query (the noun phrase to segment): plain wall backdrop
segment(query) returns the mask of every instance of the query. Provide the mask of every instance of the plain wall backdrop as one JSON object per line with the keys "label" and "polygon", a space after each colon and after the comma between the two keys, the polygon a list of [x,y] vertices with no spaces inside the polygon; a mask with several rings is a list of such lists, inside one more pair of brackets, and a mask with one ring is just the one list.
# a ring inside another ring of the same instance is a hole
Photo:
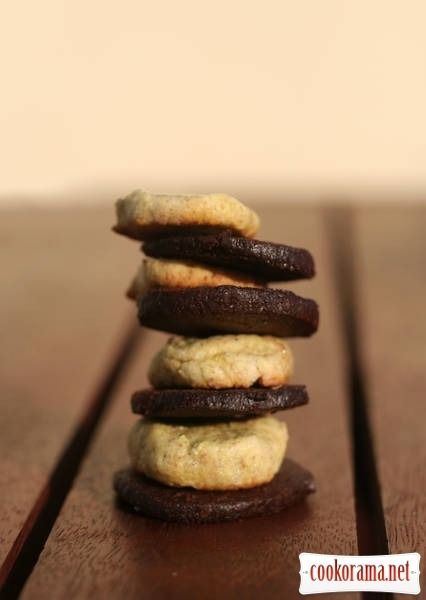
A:
{"label": "plain wall backdrop", "polygon": [[317,192],[321,190],[349,191],[357,189],[426,190],[426,3],[422,0],[257,0],[173,1],[43,0],[9,1],[2,2],[0,30],[1,103],[0,122],[0,198],[3,203],[23,200],[61,201],[76,197],[89,201],[95,197],[128,192],[137,186],[159,191],[232,191],[236,188],[275,190],[296,189]]}

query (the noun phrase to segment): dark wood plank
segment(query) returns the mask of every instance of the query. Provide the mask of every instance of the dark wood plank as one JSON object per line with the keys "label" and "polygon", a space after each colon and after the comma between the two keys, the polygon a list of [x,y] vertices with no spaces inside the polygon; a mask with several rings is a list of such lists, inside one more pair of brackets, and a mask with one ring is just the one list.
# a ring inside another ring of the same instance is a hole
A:
{"label": "dark wood plank", "polygon": [[1,257],[0,278],[1,292],[0,301],[1,323],[0,372],[1,389],[0,406],[1,417],[0,454],[1,483],[0,500],[0,565],[4,560],[0,581],[6,576],[29,530],[46,498],[48,479],[62,450],[86,409],[97,384],[112,357],[129,316],[130,309],[122,299],[121,292],[137,261],[130,246],[108,232],[113,220],[113,211],[109,208],[41,210],[34,209],[2,211],[0,222]]}
{"label": "dark wood plank", "polygon": [[264,223],[261,234],[263,238],[307,246],[316,256],[318,275],[314,281],[294,283],[292,289],[317,299],[321,307],[321,324],[319,333],[311,339],[291,341],[297,359],[294,382],[307,383],[311,398],[309,405],[284,414],[290,430],[289,455],[315,474],[318,490],[306,503],[275,516],[218,525],[186,526],[162,523],[124,512],[115,506],[111,485],[112,472],[127,464],[126,441],[129,428],[136,418],[130,413],[129,400],[132,391],[146,385],[146,370],[154,351],[163,345],[167,335],[149,331],[128,380],[122,385],[110,414],[103,424],[33,573],[23,592],[23,598],[35,598],[49,593],[50,597],[166,598],[297,597],[299,583],[299,553],[303,551],[356,554],[357,550],[347,416],[342,364],[344,358],[326,241],[319,211],[262,207],[259,211]]}
{"label": "dark wood plank", "polygon": [[[390,553],[420,552],[425,557],[426,521],[426,429],[425,375],[426,355],[426,208],[402,207],[398,208],[359,210],[357,216],[356,241],[358,265],[358,318],[360,325],[360,343],[370,405],[374,444],[376,453]],[[423,590],[426,584],[423,567]]]}

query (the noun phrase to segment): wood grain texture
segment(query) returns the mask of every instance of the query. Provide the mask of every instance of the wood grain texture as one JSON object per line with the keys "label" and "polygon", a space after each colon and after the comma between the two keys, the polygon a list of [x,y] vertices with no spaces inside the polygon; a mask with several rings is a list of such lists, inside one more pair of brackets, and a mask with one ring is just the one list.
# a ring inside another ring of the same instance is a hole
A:
{"label": "wood grain texture", "polygon": [[107,209],[17,210],[3,211],[0,220],[1,259],[0,282],[2,292],[0,298],[1,327],[0,366],[1,395],[0,402],[1,421],[0,450],[1,487],[0,496],[0,564],[8,557],[1,571],[1,579],[6,576],[31,524],[35,520],[48,492],[46,485],[61,452],[73,432],[112,356],[131,311],[122,298],[122,292],[137,262],[129,246],[107,231],[113,222],[112,209]]}
{"label": "wood grain texture", "polygon": [[291,340],[297,363],[293,382],[307,384],[312,403],[283,414],[290,431],[289,456],[314,473],[318,490],[309,500],[278,515],[222,524],[191,526],[166,523],[137,516],[116,507],[112,490],[112,473],[127,464],[126,442],[129,429],[136,417],[130,413],[130,397],[132,392],[147,385],[146,372],[151,357],[165,342],[167,335],[147,330],[141,350],[133,364],[129,378],[122,384],[112,408],[101,427],[36,567],[23,592],[23,599],[44,598],[153,598],[292,598],[298,596],[299,578],[298,554],[302,551],[353,554],[357,552],[346,405],[343,376],[343,353],[326,242],[319,213],[312,210],[259,208],[263,223],[262,238],[308,247],[316,257],[318,277],[313,281],[294,283],[289,287],[298,293],[315,298],[320,304],[321,322],[318,334],[311,339]]}
{"label": "wood grain texture", "polygon": [[[423,561],[425,556],[426,524],[426,427],[425,376],[426,354],[426,212],[424,208],[403,207],[384,210],[358,210],[356,243],[358,266],[357,274],[359,335],[371,414],[371,419],[390,553],[421,552]],[[425,571],[423,563],[423,581],[422,590],[426,587]]]}

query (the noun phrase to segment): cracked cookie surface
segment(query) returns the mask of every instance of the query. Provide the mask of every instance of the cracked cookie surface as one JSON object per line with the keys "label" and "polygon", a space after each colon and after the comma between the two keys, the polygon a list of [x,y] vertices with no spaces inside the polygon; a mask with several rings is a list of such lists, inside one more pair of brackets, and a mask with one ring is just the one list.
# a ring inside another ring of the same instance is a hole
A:
{"label": "cracked cookie surface", "polygon": [[240,421],[194,424],[190,422],[170,423],[140,419],[131,430],[129,438],[129,452],[133,468],[151,478],[170,486],[185,487],[209,490],[228,490],[254,487],[269,482],[279,470],[284,457],[288,439],[287,426],[271,416],[266,416]]}
{"label": "cracked cookie surface", "polygon": [[241,334],[239,335],[218,335],[205,338],[184,337],[170,338],[165,346],[156,354],[151,363],[148,376],[151,384],[157,388],[189,387],[194,388],[248,388],[256,384],[265,387],[279,386],[287,382],[293,371],[293,356],[287,343],[281,338],[251,334]]}

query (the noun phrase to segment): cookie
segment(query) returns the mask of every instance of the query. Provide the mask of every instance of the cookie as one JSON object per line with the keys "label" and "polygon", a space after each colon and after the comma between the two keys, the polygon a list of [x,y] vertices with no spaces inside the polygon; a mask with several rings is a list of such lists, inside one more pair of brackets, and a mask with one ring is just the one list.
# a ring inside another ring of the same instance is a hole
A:
{"label": "cookie", "polygon": [[276,243],[244,238],[228,231],[214,235],[184,236],[166,238],[146,241],[142,247],[145,254],[154,257],[181,259],[189,259],[202,263],[234,269],[251,273],[268,281],[283,281],[314,277],[315,269],[313,258],[307,250]]}
{"label": "cookie", "polygon": [[319,318],[318,307],[315,301],[298,296],[289,291],[264,288],[244,288],[232,286],[220,286],[216,287],[199,287],[176,290],[166,289],[151,290],[141,297],[138,304],[138,313],[140,324],[154,329],[187,336],[205,336],[223,333],[251,333],[273,335],[278,337],[309,336],[317,330]]}
{"label": "cookie", "polygon": [[288,438],[287,426],[271,416],[263,416],[242,421],[210,422],[168,422],[152,421],[142,418],[136,422],[130,433],[128,447],[133,468],[151,478],[170,486],[185,487],[208,490],[220,490],[250,488],[269,482],[280,468],[286,449]]}
{"label": "cookie", "polygon": [[265,287],[265,283],[253,275],[227,270],[217,267],[211,267],[187,261],[159,259],[148,258],[143,261],[127,292],[127,296],[132,299],[137,299],[144,293],[152,288],[164,287],[171,288],[228,285],[234,285],[242,287]]}
{"label": "cookie", "polygon": [[149,479],[131,469],[126,469],[116,473],[114,479],[114,487],[120,499],[135,511],[145,516],[168,521],[189,524],[197,524],[219,522],[275,514],[302,500],[309,494],[316,490],[312,474],[289,459],[285,459],[279,471],[272,481],[262,486],[250,489],[226,491],[200,491],[187,488],[171,488]]}
{"label": "cookie", "polygon": [[262,336],[251,334],[242,334],[238,335],[219,335],[206,338],[194,338],[190,337],[170,338],[166,344],[154,357],[149,368],[148,377],[151,384],[157,388],[187,387],[192,388],[248,388],[254,385],[269,387],[281,385],[287,382],[293,371],[293,358],[290,348],[283,339],[271,336]]}
{"label": "cookie", "polygon": [[166,389],[162,390],[148,389],[134,392],[131,399],[132,412],[155,419],[237,419],[258,416],[303,405],[308,403],[308,396],[305,385],[287,385],[276,388],[253,388],[245,389],[239,388],[217,390],[199,389]]}
{"label": "cookie", "polygon": [[140,190],[136,190],[124,198],[117,200],[116,205],[117,224],[112,228],[116,232],[135,239],[142,240],[173,235],[196,235],[202,233],[217,232],[230,229],[239,234],[249,237],[255,235],[259,227],[259,219],[256,213],[231,196],[219,193],[202,195],[193,194],[181,195],[155,194]]}

